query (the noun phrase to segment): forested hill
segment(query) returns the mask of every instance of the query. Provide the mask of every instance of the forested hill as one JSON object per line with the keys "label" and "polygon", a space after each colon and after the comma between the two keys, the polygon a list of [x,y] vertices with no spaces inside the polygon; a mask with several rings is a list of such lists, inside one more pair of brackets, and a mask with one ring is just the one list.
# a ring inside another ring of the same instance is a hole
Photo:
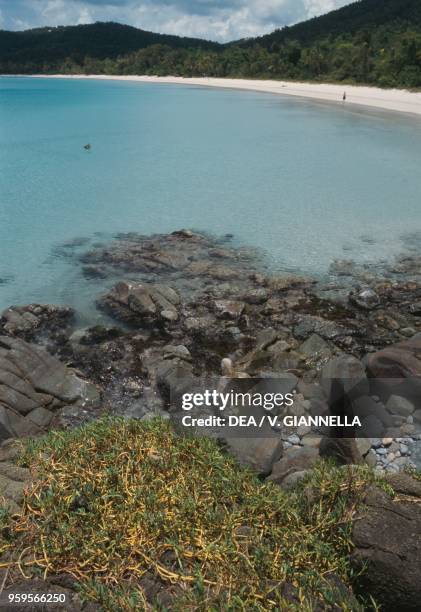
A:
{"label": "forested hill", "polygon": [[114,22],[106,23],[99,22],[94,24],[62,27],[47,27],[18,32],[0,31],[0,61],[21,64],[31,63],[37,66],[50,65],[70,58],[80,61],[87,57],[99,59],[113,59],[156,44],[166,45],[172,48],[191,48],[214,49],[219,47],[218,43],[192,38],[187,38],[169,35],[158,34]]}
{"label": "forested hill", "polygon": [[29,73],[40,72],[171,75],[264,78],[372,84],[385,87],[421,88],[421,0],[361,0],[328,14],[291,27],[284,28],[259,38],[243,40],[223,45],[197,39],[160,35],[113,23],[99,23],[92,25],[31,30],[26,32],[0,32],[0,73]]}
{"label": "forested hill", "polygon": [[277,44],[281,44],[289,40],[294,40],[306,45],[314,43],[315,41],[331,37],[351,36],[361,32],[374,32],[383,26],[400,28],[412,25],[421,29],[421,0],[359,0],[340,9],[335,10],[323,15],[295,25],[276,30],[272,33],[261,37],[250,39],[245,39],[236,43],[242,46],[252,46],[257,44],[270,48]]}

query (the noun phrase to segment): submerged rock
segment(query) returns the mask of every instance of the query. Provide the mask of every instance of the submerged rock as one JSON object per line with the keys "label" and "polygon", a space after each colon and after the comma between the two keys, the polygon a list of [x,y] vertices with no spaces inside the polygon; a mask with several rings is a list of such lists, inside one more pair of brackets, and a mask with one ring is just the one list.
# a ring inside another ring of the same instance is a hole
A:
{"label": "submerged rock", "polygon": [[22,307],[12,306],[1,313],[0,320],[0,328],[5,333],[15,336],[19,336],[28,340],[33,338],[36,334],[46,331],[51,334],[51,332],[60,332],[71,322],[74,316],[74,312],[71,308],[46,304],[30,304]]}

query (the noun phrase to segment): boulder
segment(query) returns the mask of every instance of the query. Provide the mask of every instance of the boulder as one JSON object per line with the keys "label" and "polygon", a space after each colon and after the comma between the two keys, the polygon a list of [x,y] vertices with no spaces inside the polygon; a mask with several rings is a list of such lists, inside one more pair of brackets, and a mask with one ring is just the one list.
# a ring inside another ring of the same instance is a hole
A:
{"label": "boulder", "polygon": [[[288,450],[282,458],[273,465],[271,474],[266,480],[274,482],[282,487],[284,486],[286,479],[288,479],[288,486],[292,486],[293,480],[290,478],[292,474],[306,472],[314,466],[319,457],[319,453],[317,449],[310,446]],[[305,474],[301,474],[303,477]]]}
{"label": "boulder", "polygon": [[0,320],[0,328],[2,328],[4,333],[21,337],[25,339],[32,339],[36,332],[41,331],[47,328],[50,332],[60,330],[71,321],[75,312],[70,308],[62,306],[39,304],[30,304],[22,307],[12,306],[1,313]]}
{"label": "boulder", "polygon": [[[351,355],[343,355],[328,362],[322,370],[321,383],[324,392],[327,397],[330,404],[336,402],[339,398],[337,394],[343,392],[352,399],[362,395],[367,395],[370,388],[364,365],[357,359]],[[340,383],[339,387],[336,383]]]}
{"label": "boulder", "polygon": [[99,398],[98,392],[94,386],[81,379],[72,371],[42,348],[28,343],[20,339],[2,336],[0,340],[0,435],[2,439],[16,436],[31,435],[37,433],[51,421],[53,411],[62,405],[69,404],[74,404],[82,407],[88,404],[95,403]]}
{"label": "boulder", "polygon": [[323,359],[327,360],[331,355],[331,351],[328,344],[317,334],[313,334],[296,350],[304,356],[306,360],[318,361]]}
{"label": "boulder", "polygon": [[98,305],[116,318],[124,322],[137,325],[152,324],[178,321],[179,316],[180,297],[178,293],[169,286],[157,284],[139,283],[127,281],[121,281],[98,301]]}
{"label": "boulder", "polygon": [[[389,379],[391,384],[403,383],[407,379],[421,378],[421,359],[419,358],[421,354],[421,334],[416,334],[412,338],[393,345],[376,352],[369,354],[366,359],[367,370],[372,377],[383,379]],[[418,387],[421,388],[421,383]]]}
{"label": "boulder", "polygon": [[232,437],[224,439],[225,446],[229,453],[236,457],[240,464],[248,467],[261,476],[266,476],[271,473],[273,464],[281,457],[283,450],[283,444],[281,438],[276,436],[262,437],[248,438]]}
{"label": "boulder", "polygon": [[279,335],[277,331],[273,328],[269,327],[270,328],[265,328],[258,332],[256,339],[256,350],[264,350],[274,344],[278,339]]}
{"label": "boulder", "polygon": [[392,395],[387,402],[386,407],[390,414],[395,415],[399,415],[404,417],[408,417],[414,413],[415,407],[413,403],[404,397],[396,395]]}
{"label": "boulder", "polygon": [[357,571],[364,570],[358,579],[357,588],[364,594],[370,593],[385,612],[394,612],[398,610],[412,611],[419,610],[421,596],[421,505],[413,500],[421,501],[421,493],[418,482],[411,484],[409,477],[402,475],[393,475],[389,481],[392,486],[395,478],[399,497],[395,500],[391,498],[383,491],[375,487],[370,487],[367,491],[360,510],[354,521],[352,538],[355,548],[352,554],[352,561]]}
{"label": "boulder", "polygon": [[361,464],[364,462],[363,457],[357,446],[356,439],[352,438],[337,438],[323,437],[320,444],[320,456],[325,457],[331,457],[336,459],[340,464],[353,464],[351,465]]}
{"label": "boulder", "polygon": [[214,303],[214,307],[215,311],[219,317],[226,319],[236,320],[240,318],[244,310],[244,302],[225,300],[216,300]]}
{"label": "boulder", "polygon": [[265,303],[268,299],[268,292],[262,288],[253,289],[246,292],[243,296],[243,300],[249,304],[257,305]]}
{"label": "boulder", "polygon": [[409,309],[410,313],[416,316],[421,316],[421,302],[415,302],[409,306]]}
{"label": "boulder", "polygon": [[356,335],[356,330],[350,327],[346,327],[336,322],[311,315],[301,315],[299,321],[293,330],[294,336],[298,339],[305,340],[314,333],[326,340],[335,340],[341,337]]}
{"label": "boulder", "polygon": [[18,467],[12,463],[6,462],[0,462],[0,505],[12,513],[18,513],[20,510],[20,506],[23,499],[24,487],[31,482],[31,475],[29,470],[24,468]]}
{"label": "boulder", "polygon": [[354,292],[349,293],[349,299],[350,303],[356,306],[361,309],[366,310],[372,310],[376,308],[380,303],[380,299],[377,293],[373,289],[366,287]]}

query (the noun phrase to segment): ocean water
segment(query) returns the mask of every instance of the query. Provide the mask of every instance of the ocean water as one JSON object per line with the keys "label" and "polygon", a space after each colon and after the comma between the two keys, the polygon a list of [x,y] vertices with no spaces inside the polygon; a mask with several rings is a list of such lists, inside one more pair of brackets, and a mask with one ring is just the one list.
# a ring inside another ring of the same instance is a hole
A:
{"label": "ocean water", "polygon": [[[359,262],[381,262],[421,243],[421,120],[342,105],[323,104],[259,93],[170,85],[101,81],[0,78],[0,308],[34,301],[70,304],[90,318],[97,288],[84,279],[64,243],[78,239],[92,243],[105,241],[119,232],[136,231],[145,234],[171,231],[185,227],[217,234],[233,233],[235,242],[262,248],[270,267],[279,272],[296,271],[318,276],[326,274],[333,259],[353,259]],[[82,145],[92,143],[90,152]]]}

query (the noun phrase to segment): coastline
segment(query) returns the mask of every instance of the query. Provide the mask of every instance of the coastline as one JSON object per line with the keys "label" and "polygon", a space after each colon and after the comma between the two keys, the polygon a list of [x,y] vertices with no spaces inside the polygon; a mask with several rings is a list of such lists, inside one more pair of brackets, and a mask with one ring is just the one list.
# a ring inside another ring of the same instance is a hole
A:
{"label": "coastline", "polygon": [[342,97],[345,90],[346,94],[346,105],[365,107],[413,115],[421,116],[421,92],[411,92],[407,90],[390,89],[390,90],[373,87],[282,81],[220,78],[198,78],[143,76],[84,75],[59,75],[30,75],[29,78],[56,78],[77,79],[116,80],[145,83],[160,83],[244,90],[310,99],[325,102],[343,104]]}

